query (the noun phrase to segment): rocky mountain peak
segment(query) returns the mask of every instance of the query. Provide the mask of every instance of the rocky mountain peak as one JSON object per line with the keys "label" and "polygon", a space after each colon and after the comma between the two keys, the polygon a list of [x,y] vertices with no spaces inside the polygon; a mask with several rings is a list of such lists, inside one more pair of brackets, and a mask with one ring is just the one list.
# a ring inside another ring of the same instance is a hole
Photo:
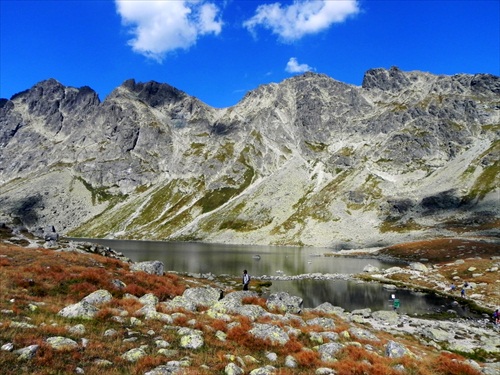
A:
{"label": "rocky mountain peak", "polygon": [[477,74],[472,77],[470,82],[470,86],[474,92],[492,92],[500,96],[500,76],[496,76],[491,74]]}
{"label": "rocky mountain peak", "polygon": [[133,79],[128,79],[120,86],[135,94],[137,98],[143,101],[152,107],[158,107],[178,102],[186,98],[188,95],[174,87],[164,83],[159,83],[155,81],[143,82],[138,83]]}
{"label": "rocky mountain peak", "polygon": [[[215,109],[171,86],[153,81],[141,83],[128,79],[101,103],[93,89],[65,87],[55,80],[46,80],[0,104],[0,221],[13,217],[28,225],[55,225],[61,233],[91,237],[111,237],[264,244],[364,246],[434,234],[468,233],[495,228],[494,219],[500,212],[498,200],[499,172],[499,77],[487,74],[446,76],[420,72],[404,72],[394,67],[389,69],[372,69],[365,74],[362,87],[346,84],[322,74],[310,72],[280,82],[261,86],[250,92],[237,105],[223,109]],[[479,222],[478,226],[467,232],[462,227]]]}
{"label": "rocky mountain peak", "polygon": [[363,89],[378,89],[384,91],[388,91],[392,92],[399,91],[406,87],[410,84],[410,80],[407,78],[406,74],[397,67],[393,66],[389,70],[382,68],[371,69],[366,72],[363,79],[362,84]]}

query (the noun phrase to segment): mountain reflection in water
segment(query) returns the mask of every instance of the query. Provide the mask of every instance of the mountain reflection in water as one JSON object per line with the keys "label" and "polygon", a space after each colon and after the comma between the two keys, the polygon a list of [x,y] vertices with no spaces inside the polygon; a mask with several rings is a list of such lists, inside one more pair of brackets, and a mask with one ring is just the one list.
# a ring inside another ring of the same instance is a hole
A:
{"label": "mountain reflection in water", "polygon": [[[311,273],[332,274],[352,274],[361,273],[364,267],[369,264],[382,270],[399,264],[370,257],[355,257],[327,256],[335,250],[326,248],[232,245],[218,244],[96,239],[78,239],[101,244],[120,252],[135,262],[157,260],[162,261],[167,271],[239,276],[245,268],[253,276],[291,276]],[[442,312],[452,309],[460,316],[474,316],[469,311],[453,303],[453,300],[429,294],[417,293],[407,290],[387,291],[378,283],[364,283],[354,280],[304,280],[278,281],[273,279],[270,293],[284,291],[303,298],[305,307],[315,307],[325,302],[329,302],[333,305],[342,307],[347,311],[366,308],[374,310],[390,310],[392,305],[391,295],[395,293],[400,302],[400,312],[412,315],[420,315],[429,313]]]}

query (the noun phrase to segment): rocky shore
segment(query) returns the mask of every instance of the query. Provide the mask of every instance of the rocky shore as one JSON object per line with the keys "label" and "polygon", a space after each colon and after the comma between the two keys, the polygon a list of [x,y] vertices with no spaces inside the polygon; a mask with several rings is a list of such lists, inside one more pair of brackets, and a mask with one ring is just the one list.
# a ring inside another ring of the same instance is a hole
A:
{"label": "rocky shore", "polygon": [[[27,298],[12,294],[3,283],[0,318],[0,366],[10,373],[23,374],[34,370],[29,363],[50,353],[61,353],[76,359],[65,367],[78,374],[113,374],[116,367],[128,373],[161,374],[332,374],[480,374],[491,375],[500,373],[500,331],[486,316],[479,320],[434,320],[411,317],[394,311],[362,309],[349,312],[340,307],[325,303],[313,308],[303,308],[301,297],[282,292],[272,294],[264,300],[255,290],[259,281],[289,278],[353,278],[357,275],[311,274],[254,278],[250,291],[242,291],[223,282],[215,275],[185,275],[186,288],[182,294],[161,299],[152,291],[139,295],[123,292],[118,298],[116,292],[126,287],[127,274],[160,278],[168,277],[160,261],[134,263],[111,249],[96,245],[69,242],[64,244],[50,239],[42,245],[60,254],[92,253],[115,259],[128,271],[113,281],[111,289],[99,289],[70,304],[51,310],[44,301],[27,302],[24,309],[7,307],[15,304],[16,298]],[[365,270],[364,277],[392,283],[391,276],[404,274],[411,280],[425,277],[435,289],[443,292],[447,287],[437,274],[438,268],[433,269],[417,262],[410,262],[406,268],[396,267],[382,272],[374,268]],[[0,268],[9,266],[12,255],[4,246],[13,246],[20,251],[38,251],[40,243],[16,233],[2,242],[0,249]],[[101,355],[84,356],[97,342],[102,346],[113,341],[117,352],[112,355],[103,351]],[[43,340],[16,340],[16,336],[28,331],[43,331]],[[362,357],[354,361],[357,371],[346,370],[349,355]],[[447,372],[438,371],[439,363],[450,363]],[[419,365],[437,354],[442,356],[427,365]],[[103,329],[94,333],[96,323]],[[43,311],[43,322],[36,316]],[[51,373],[40,367],[39,373]],[[493,305],[489,300],[484,306]]]}

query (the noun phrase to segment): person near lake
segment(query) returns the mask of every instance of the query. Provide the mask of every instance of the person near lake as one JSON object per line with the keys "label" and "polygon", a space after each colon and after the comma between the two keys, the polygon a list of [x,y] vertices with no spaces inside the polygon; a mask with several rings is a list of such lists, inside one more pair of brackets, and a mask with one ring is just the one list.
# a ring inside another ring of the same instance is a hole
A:
{"label": "person near lake", "polygon": [[394,311],[397,311],[400,307],[400,300],[396,298],[394,298],[393,303],[393,307]]}
{"label": "person near lake", "polygon": [[250,276],[247,271],[246,268],[243,272],[243,290],[248,290],[249,285],[250,281]]}

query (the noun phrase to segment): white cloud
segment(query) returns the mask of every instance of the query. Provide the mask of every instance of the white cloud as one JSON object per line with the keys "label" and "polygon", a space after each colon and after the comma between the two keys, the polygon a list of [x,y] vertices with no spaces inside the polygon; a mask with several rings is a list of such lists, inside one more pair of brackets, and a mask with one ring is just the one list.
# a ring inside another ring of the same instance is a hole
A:
{"label": "white cloud", "polygon": [[161,62],[166,53],[179,49],[186,49],[194,45],[200,36],[207,34],[213,34],[218,35],[221,31],[223,23],[218,17],[219,9],[215,4],[202,1],[190,1],[186,0],[166,1],[115,0],[117,12],[121,16],[123,24],[129,27],[133,38],[128,42],[134,51]]}
{"label": "white cloud", "polygon": [[292,42],[299,39],[308,34],[314,34],[328,29],[332,24],[343,22],[346,18],[359,12],[358,0],[295,0],[291,5],[283,6],[279,3],[260,5],[257,9],[255,15],[243,24],[250,32],[255,33],[255,28],[259,26],[269,29],[280,38],[283,42]]}
{"label": "white cloud", "polygon": [[309,71],[314,70],[313,68],[306,64],[299,64],[296,58],[292,57],[288,62],[286,66],[285,70],[290,73],[303,73]]}

